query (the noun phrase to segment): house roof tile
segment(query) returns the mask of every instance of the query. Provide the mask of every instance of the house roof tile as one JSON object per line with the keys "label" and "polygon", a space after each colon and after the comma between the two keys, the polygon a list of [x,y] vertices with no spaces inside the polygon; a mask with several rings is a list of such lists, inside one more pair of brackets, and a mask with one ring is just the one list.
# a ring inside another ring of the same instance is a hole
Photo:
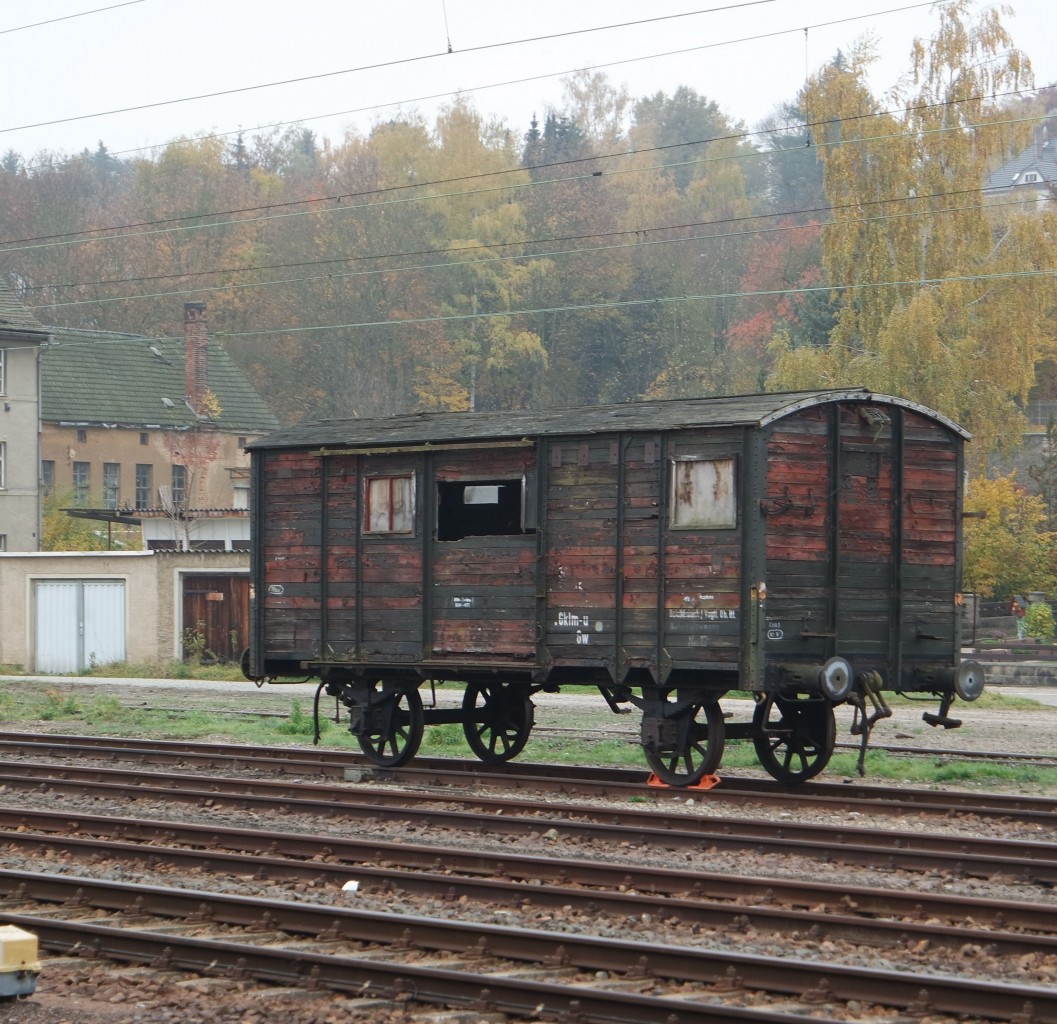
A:
{"label": "house roof tile", "polygon": [[[43,421],[184,429],[199,421],[185,401],[184,339],[151,338],[138,335],[64,328],[52,328],[53,342],[41,351],[41,417]],[[219,430],[258,433],[276,429],[278,421],[221,345],[210,338],[208,342],[208,386],[217,399],[221,412],[213,423]]]}
{"label": "house roof tile", "polygon": [[20,301],[16,295],[4,282],[0,280],[0,331],[34,332],[46,336],[48,332],[44,325],[40,323],[29,309]]}

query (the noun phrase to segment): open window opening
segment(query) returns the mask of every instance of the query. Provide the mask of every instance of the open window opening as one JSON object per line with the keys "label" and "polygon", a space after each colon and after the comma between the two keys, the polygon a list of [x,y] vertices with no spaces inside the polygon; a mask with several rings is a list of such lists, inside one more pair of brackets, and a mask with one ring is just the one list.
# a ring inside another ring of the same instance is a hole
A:
{"label": "open window opening", "polygon": [[519,478],[499,480],[438,481],[437,540],[452,541],[475,536],[518,535],[533,532],[525,526],[524,504],[524,481]]}

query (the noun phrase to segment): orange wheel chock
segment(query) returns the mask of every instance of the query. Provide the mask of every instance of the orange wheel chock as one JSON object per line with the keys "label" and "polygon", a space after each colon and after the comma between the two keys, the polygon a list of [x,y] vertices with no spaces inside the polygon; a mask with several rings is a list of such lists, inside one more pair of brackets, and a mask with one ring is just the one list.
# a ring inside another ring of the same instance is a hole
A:
{"label": "orange wheel chock", "polygon": [[708,791],[720,784],[721,779],[718,775],[712,774],[705,775],[696,783],[682,787],[672,787],[660,779],[655,773],[651,773],[647,780],[647,786],[655,788],[675,788],[684,789],[688,791]]}

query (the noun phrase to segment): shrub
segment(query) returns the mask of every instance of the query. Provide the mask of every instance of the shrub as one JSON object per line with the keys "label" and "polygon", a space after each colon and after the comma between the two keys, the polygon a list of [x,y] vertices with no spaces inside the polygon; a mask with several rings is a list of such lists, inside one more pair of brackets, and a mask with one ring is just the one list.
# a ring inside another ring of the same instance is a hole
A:
{"label": "shrub", "polygon": [[1025,635],[1043,640],[1053,640],[1055,629],[1055,623],[1053,611],[1050,605],[1042,602],[1036,602],[1028,605],[1024,618]]}

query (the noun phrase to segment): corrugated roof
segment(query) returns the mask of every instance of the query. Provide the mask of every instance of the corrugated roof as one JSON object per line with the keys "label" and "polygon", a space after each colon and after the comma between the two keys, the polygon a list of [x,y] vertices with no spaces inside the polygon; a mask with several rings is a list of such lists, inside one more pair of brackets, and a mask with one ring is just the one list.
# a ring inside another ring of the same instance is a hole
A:
{"label": "corrugated roof", "polygon": [[547,436],[597,434],[619,431],[649,431],[701,426],[746,425],[761,426],[803,407],[844,400],[864,400],[902,405],[938,419],[963,436],[968,436],[961,428],[932,411],[903,400],[854,388],[631,403],[619,405],[545,411],[426,413],[377,419],[350,419],[299,425],[280,430],[249,444],[248,448],[355,448],[420,445]]}
{"label": "corrugated roof", "polygon": [[[130,334],[53,328],[53,343],[41,351],[41,419],[50,422],[59,422],[171,428],[191,427],[198,421],[184,400],[184,343],[182,339],[157,339]],[[208,387],[216,396],[222,413],[213,425],[228,432],[258,433],[275,429],[280,424],[221,345],[210,339],[208,343]]]}
{"label": "corrugated roof", "polygon": [[20,332],[41,333],[42,339],[47,336],[48,331],[5,283],[0,280],[0,331],[7,330],[16,330]]}

